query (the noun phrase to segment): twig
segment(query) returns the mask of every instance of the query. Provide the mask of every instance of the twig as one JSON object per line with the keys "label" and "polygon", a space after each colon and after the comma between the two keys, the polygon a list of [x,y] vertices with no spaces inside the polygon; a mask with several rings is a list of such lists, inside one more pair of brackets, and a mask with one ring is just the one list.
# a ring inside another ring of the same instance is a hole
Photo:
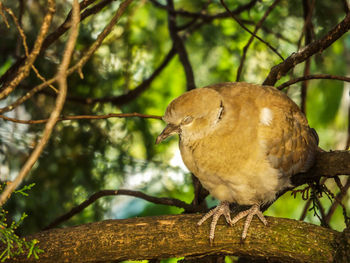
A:
{"label": "twig", "polygon": [[[172,38],[173,44],[179,56],[181,62],[183,66],[185,72],[187,84],[187,89],[188,91],[196,88],[194,76],[192,67],[190,63],[186,49],[183,41],[177,32],[176,20],[176,16],[175,13],[168,12],[168,26],[171,38]],[[167,0],[167,6],[169,10],[174,10],[174,5],[173,0]]]}
{"label": "twig", "polygon": [[[53,32],[47,36],[43,44],[43,46],[42,51],[46,49],[48,47],[67,31],[70,28],[71,24],[71,12],[73,11],[70,11],[67,16],[64,22]],[[113,0],[103,0],[97,4],[92,7],[85,10],[80,16],[80,21],[82,21],[88,17],[94,14],[96,14],[104,8],[104,7],[113,2]],[[96,0],[89,0],[91,1],[86,1],[85,5],[84,3],[85,1],[81,2],[81,9],[84,8],[88,7],[90,5],[94,2],[96,2]]]}
{"label": "twig", "polygon": [[194,18],[201,19],[207,22],[217,19],[229,18],[231,15],[230,13],[237,15],[245,11],[252,9],[259,0],[252,0],[246,4],[239,6],[235,9],[230,11],[231,12],[224,12],[212,15],[199,12],[196,13],[183,10],[177,10],[171,9],[166,5],[160,4],[158,1],[154,0],[150,0],[154,5],[158,7],[166,10],[172,14],[179,15],[181,16]]}
{"label": "twig", "polygon": [[[348,120],[347,135],[345,150],[349,150],[350,148],[350,103],[349,101],[348,110]],[[350,94],[347,95],[350,96]]]}
{"label": "twig", "polygon": [[[89,105],[97,103],[105,103],[110,102],[117,106],[121,106],[128,103],[139,95],[147,89],[155,78],[157,77],[168,64],[175,55],[176,53],[174,46],[166,56],[162,62],[150,76],[150,77],[145,80],[135,88],[131,90],[125,94],[117,96],[98,98],[91,98],[69,97],[68,95],[67,100],[68,100]],[[10,105],[0,109],[0,114],[7,112],[12,110],[27,100],[31,97],[36,93],[40,91],[48,85],[42,84],[37,86],[20,98]],[[51,79],[46,83],[52,83],[55,79]],[[75,72],[73,71],[69,71],[68,74]]]}
{"label": "twig", "polygon": [[[262,25],[262,27],[261,27],[266,33],[274,35],[276,38],[284,41],[290,44],[294,44],[294,41],[285,36],[280,33],[282,32],[274,32],[270,27]],[[245,22],[244,20],[243,22]]]}
{"label": "twig", "polygon": [[[87,120],[98,119],[119,118],[134,117],[147,118],[160,119],[161,121],[162,117],[161,116],[151,115],[136,113],[124,113],[116,114],[110,113],[112,114],[100,115],[83,115],[67,116],[63,116],[58,118],[57,121],[76,120]],[[9,121],[22,124],[42,124],[47,123],[49,119],[33,120],[21,120],[13,118],[8,117],[0,114],[0,118]]]}
{"label": "twig", "polygon": [[[25,3],[24,0],[19,0],[19,10],[18,19],[18,23],[20,27],[21,29],[22,27],[22,20],[25,7],[24,8]],[[18,37],[17,38],[16,45],[15,54],[17,58],[20,57],[21,51],[21,42],[22,38],[20,36]]]}
{"label": "twig", "polygon": [[125,94],[119,96],[102,98],[90,99],[92,104],[99,102],[110,102],[117,106],[121,106],[126,104],[130,102],[130,101],[134,99],[142,93],[148,88],[150,87],[150,85],[154,79],[158,76],[169,63],[175,55],[176,54],[175,47],[173,46],[166,56],[162,62],[149,77],[136,87]]}
{"label": "twig", "polygon": [[312,201],[311,199],[308,199],[306,203],[305,204],[304,208],[300,217],[299,220],[302,221],[304,220],[306,216]]}
{"label": "twig", "polygon": [[325,210],[322,204],[317,196],[315,197],[315,201],[317,204],[318,210],[319,210],[321,214],[320,218],[317,214],[318,219],[319,218],[321,225],[321,226],[325,227],[330,228],[329,224],[325,221],[326,213],[325,215]]}
{"label": "twig", "polygon": [[[300,92],[301,101],[300,108],[302,112],[306,115],[306,103],[307,95],[308,83],[307,81],[303,81],[301,84],[301,94]],[[311,63],[310,58],[308,58],[305,63],[304,70],[304,76],[309,76],[310,72],[310,67]]]}
{"label": "twig", "polygon": [[[20,35],[20,39],[22,39],[22,44],[24,48],[26,58],[30,57],[29,56],[29,51],[28,46],[26,40],[26,36],[20,24],[20,22],[17,18],[13,12],[10,8],[5,8],[4,6],[4,10],[12,17],[17,29],[18,30]],[[42,76],[34,65],[34,63],[31,67],[35,73],[38,78],[44,82],[46,82],[46,79]],[[53,89],[56,93],[58,92],[56,88],[52,85],[50,83],[49,87]]]}
{"label": "twig", "polygon": [[48,10],[45,16],[33,48],[29,55],[26,59],[26,63],[18,69],[16,73],[14,78],[9,82],[4,84],[0,93],[0,100],[6,98],[17,86],[24,78],[28,76],[30,69],[34,62],[40,51],[41,46],[47,33],[52,20],[55,9],[55,0],[48,0]]}
{"label": "twig", "polygon": [[225,3],[224,0],[220,0],[221,4],[223,5],[227,12],[229,12],[232,18],[245,30],[253,36],[263,43],[268,47],[284,61],[284,59],[280,53],[273,47],[267,42],[248,29],[236,16],[232,13]]}
{"label": "twig", "polygon": [[295,199],[298,192],[299,193],[300,193],[303,200],[305,201],[309,199],[310,195],[310,190],[312,190],[312,185],[308,185],[302,189],[299,189],[291,190],[291,196],[292,194]]}
{"label": "twig", "polygon": [[22,40],[22,44],[24,48],[26,56],[28,57],[29,55],[29,50],[26,41],[26,36],[21,26],[19,21],[13,12],[12,9],[8,8],[3,6],[2,9],[8,13],[12,18],[20,35],[20,39]]}
{"label": "twig", "polygon": [[[237,71],[236,81],[238,82],[240,78],[241,73],[243,68],[244,63],[249,47],[253,41],[254,40],[254,36],[252,35],[243,49],[243,53],[240,62],[240,64]],[[279,2],[281,0],[275,0],[269,7],[266,11],[263,16],[260,20],[256,25],[254,30],[253,32],[255,35],[260,28],[261,28],[263,23],[267,17],[274,8]]]}
{"label": "twig", "polygon": [[[313,38],[313,31],[312,16],[315,4],[315,0],[310,1],[308,0],[303,0],[304,22],[303,32],[305,32],[305,46],[306,46],[312,42]],[[307,95],[308,83],[307,81],[303,81],[301,85],[301,110],[305,115],[306,113],[306,101]],[[310,71],[311,61],[309,57],[306,61],[304,68],[304,72],[303,75],[305,76],[310,75]]]}
{"label": "twig", "polygon": [[[46,50],[49,46],[61,36],[70,28],[71,24],[70,18],[71,14],[71,10],[65,20],[57,29],[46,37],[41,47],[40,52],[41,53]],[[26,57],[22,57],[17,60],[0,78],[0,83],[2,83],[15,74],[16,70],[24,63]],[[108,4],[114,0],[104,0],[97,4],[93,7],[84,11],[81,15],[81,21],[93,14],[97,13],[99,11]],[[80,4],[81,10],[84,9],[97,0],[83,0]]]}
{"label": "twig", "polygon": [[327,74],[315,74],[311,75],[308,75],[292,79],[278,86],[277,89],[281,90],[289,86],[301,81],[313,79],[330,79],[348,82],[350,82],[350,77],[340,76],[333,75]]}
{"label": "twig", "polygon": [[304,22],[303,27],[301,31],[301,34],[297,43],[297,45],[298,51],[301,47],[301,44],[304,36],[305,34],[305,43],[308,42],[309,44],[314,37],[313,27],[312,20],[312,15],[315,3],[315,1],[313,0],[312,1],[311,5],[309,7],[309,1],[311,0],[303,0],[303,9],[304,15],[303,13],[304,18]]}
{"label": "twig", "polygon": [[[301,215],[299,219],[300,220],[304,220],[306,216],[308,211],[309,211],[309,208],[312,202],[311,198],[310,200],[309,197],[309,196],[305,199],[304,198],[304,192],[302,198],[304,199],[302,200],[306,200],[307,198],[307,202],[306,202]],[[328,178],[322,178],[320,182],[321,185],[323,185],[326,181]],[[294,197],[295,199],[295,196]]]}
{"label": "twig", "polygon": [[84,209],[102,197],[109,196],[124,195],[136,197],[153,203],[158,204],[178,207],[183,209],[188,212],[196,212],[196,206],[188,204],[180,200],[172,198],[164,198],[166,197],[161,198],[148,195],[143,193],[139,191],[121,189],[119,190],[102,190],[97,192],[92,195],[86,200],[77,206],[73,208],[68,212],[57,218],[51,223],[42,229],[45,230],[50,229],[56,227],[63,222],[66,221],[75,215],[79,213]]}
{"label": "twig", "polygon": [[347,214],[347,210],[345,205],[343,204],[341,199],[338,198],[338,196],[334,196],[334,195],[324,184],[323,186],[324,192],[328,195],[329,195],[341,206],[343,211],[343,215],[346,227],[350,227],[350,218]]}
{"label": "twig", "polygon": [[192,26],[193,25],[195,25],[195,22],[199,19],[197,18],[193,18],[193,19],[186,23],[182,25],[176,27],[176,31],[179,32],[184,30]]}
{"label": "twig", "polygon": [[304,61],[316,53],[321,52],[328,47],[343,35],[350,29],[350,13],[348,13],[345,18],[325,35],[325,36],[318,40],[314,41],[301,50],[289,56],[286,60],[279,64],[273,67],[270,71],[267,77],[263,83],[263,85],[269,85],[273,86],[276,82],[278,80],[283,76],[291,69],[295,67],[298,64]]}
{"label": "twig", "polygon": [[0,14],[7,28],[10,28],[10,26],[6,17],[6,16],[3,11],[4,9],[3,3],[1,1],[0,4]]}
{"label": "twig", "polygon": [[349,13],[350,11],[349,4],[347,0],[342,0],[344,8],[345,13]]}
{"label": "twig", "polygon": [[[41,52],[42,52],[54,42],[71,27],[71,22],[72,10],[70,10],[66,18],[63,23],[59,26],[58,26],[56,30],[48,35],[45,39],[43,43]],[[83,0],[80,4],[80,9],[81,11],[86,8],[93,3],[97,1],[95,0]],[[89,9],[83,12],[80,16],[80,22],[81,22],[90,15],[96,12],[89,12],[88,16],[87,13]],[[107,4],[109,3],[104,3],[107,1],[102,1],[103,3]],[[100,6],[104,8],[105,5]]]}
{"label": "twig", "polygon": [[343,187],[344,187],[341,182],[339,176],[337,176],[333,178],[340,191],[342,191]]}
{"label": "twig", "polygon": [[[119,20],[119,19],[124,12],[127,7],[133,0],[125,0],[120,6],[111,20],[100,34],[95,41],[77,63],[72,67],[68,69],[67,74],[69,75],[76,71],[80,72],[82,68],[92,55],[98,48],[101,44],[107,35],[110,33],[114,26]],[[43,89],[49,85],[55,82],[57,77],[56,76],[35,87],[30,91],[28,92],[22,97],[17,100],[9,106],[0,109],[0,113],[2,113],[10,111],[31,97],[36,93]]]}
{"label": "twig", "polygon": [[325,222],[329,224],[330,221],[336,209],[339,204],[338,199],[341,203],[342,201],[342,199],[346,196],[347,192],[350,187],[350,178],[347,178],[346,184],[341,189],[340,187],[340,191],[335,198],[335,200],[330,207],[325,218]]}
{"label": "twig", "polygon": [[56,104],[47,122],[41,139],[30,156],[21,169],[18,175],[15,180],[6,186],[0,197],[0,206],[2,206],[21,182],[22,182],[24,178],[29,172],[39,157],[51,135],[53,129],[56,123],[60,113],[63,107],[67,90],[67,82],[66,84],[67,73],[66,71],[69,65],[70,61],[78,34],[79,26],[79,5],[78,0],[74,0],[73,7],[72,26],[68,41],[65,48],[61,65],[59,67],[57,75],[57,78],[59,86],[59,93],[56,100]]}
{"label": "twig", "polygon": [[324,222],[323,224],[323,219],[322,215],[320,216],[318,211],[320,211],[321,209],[321,215],[323,210],[323,215],[324,213],[324,212],[323,208],[320,203],[318,197],[322,197],[322,191],[320,191],[320,186],[318,185],[317,187],[316,183],[312,183],[314,184],[311,187],[311,191],[310,198],[312,205],[312,206],[309,210],[309,211],[313,211],[313,216],[316,216],[319,220],[321,223],[321,225],[325,226]]}

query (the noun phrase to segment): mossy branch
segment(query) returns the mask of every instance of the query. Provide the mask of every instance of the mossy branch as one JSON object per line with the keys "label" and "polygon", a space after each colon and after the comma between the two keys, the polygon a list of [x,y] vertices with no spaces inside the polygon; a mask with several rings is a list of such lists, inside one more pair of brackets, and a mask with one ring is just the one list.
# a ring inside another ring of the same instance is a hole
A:
{"label": "mossy branch", "polygon": [[209,221],[198,227],[196,223],[202,215],[198,214],[190,215],[174,215],[136,218],[120,220],[109,220],[60,229],[54,229],[41,232],[29,237],[39,240],[39,245],[44,251],[38,260],[21,257],[15,258],[16,262],[35,262],[39,263],[50,262],[97,262],[148,259],[178,257],[192,257],[219,254],[245,256],[252,258],[266,258],[283,262],[332,262],[339,253],[339,248],[348,246],[340,246],[338,241],[342,239],[348,245],[350,241],[350,237],[344,238],[344,233],[340,233],[330,229],[299,221],[288,219],[268,217],[268,226],[263,225],[255,218],[244,243],[239,239],[244,222],[239,222],[233,227],[228,226],[221,217],[219,221],[213,246],[209,246]]}

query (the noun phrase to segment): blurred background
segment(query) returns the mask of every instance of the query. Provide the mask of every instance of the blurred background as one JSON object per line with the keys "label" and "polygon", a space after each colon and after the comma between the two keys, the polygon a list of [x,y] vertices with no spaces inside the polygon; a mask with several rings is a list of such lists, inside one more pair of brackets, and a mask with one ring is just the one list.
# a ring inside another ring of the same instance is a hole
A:
{"label": "blurred background", "polygon": [[[172,138],[159,145],[154,144],[156,137],[165,125],[160,119],[129,118],[110,118],[102,120],[61,121],[57,124],[49,142],[24,184],[36,183],[27,196],[13,195],[6,205],[10,218],[17,220],[24,211],[28,216],[17,233],[24,235],[37,232],[96,192],[105,189],[123,189],[138,190],[157,197],[174,197],[189,203],[193,200],[194,194],[191,176],[182,162],[178,147],[178,138]],[[187,90],[188,80],[178,55],[171,55],[173,43],[169,30],[167,1],[155,1],[139,0],[131,4],[113,29],[82,69],[84,79],[74,72],[68,79],[68,95],[62,115],[94,115],[137,112],[162,116],[170,101]],[[196,88],[219,82],[236,81],[238,68],[243,55],[243,49],[251,37],[226,11],[218,0],[174,0],[176,15],[177,34],[183,41],[193,73]],[[342,20],[348,10],[345,0],[330,1],[292,0],[271,1],[225,0],[230,10],[238,10],[235,15],[252,31],[268,9],[275,5],[256,34],[271,44],[285,58],[297,51],[310,42],[321,37]],[[349,83],[324,79],[307,81],[307,95],[302,95],[302,81],[283,89],[297,104],[303,106],[310,124],[319,134],[321,147],[326,150],[345,149],[348,138]],[[115,219],[144,216],[182,213],[182,209],[152,203],[136,198],[124,196],[110,196],[101,198],[67,221],[63,222],[60,227],[75,225],[107,219]],[[13,180],[40,137],[44,124],[19,124],[0,119],[0,177],[2,181]],[[327,49],[311,58],[307,67],[305,62],[298,65],[286,76],[280,79],[276,86],[290,79],[308,74],[331,74],[345,76],[350,74],[350,35],[346,34]],[[121,1],[89,1],[85,10],[101,4],[101,10],[85,18],[80,25],[80,31],[72,61],[72,66],[96,40],[99,34],[114,15]],[[273,66],[281,62],[280,57],[255,38],[247,51],[239,81],[261,84]],[[19,19],[27,38],[28,47],[32,47],[46,11],[46,0],[16,1],[4,0],[3,4],[12,9]],[[0,18],[0,75],[6,73],[16,61],[24,55],[22,39],[8,14],[10,28]],[[47,119],[53,108],[56,95],[53,89],[47,87],[5,115],[24,120]],[[44,77],[51,78],[56,72],[69,33],[65,33],[41,52],[34,64]],[[266,211],[266,215],[298,219],[302,216],[306,203],[298,193],[295,199],[289,192],[280,198]],[[41,82],[33,71],[6,100],[0,101],[1,108],[10,104]],[[71,7],[71,1],[57,0],[56,11],[49,33],[54,32],[64,22]],[[329,222],[330,226],[340,232],[345,226],[341,206],[337,207]],[[324,214],[328,213],[332,202],[325,196],[320,199]],[[305,215],[305,221],[321,224],[312,210]],[[336,195],[339,191],[333,180],[327,180],[326,185]],[[140,90],[141,85],[163,64],[161,71]],[[350,209],[350,201],[348,193],[342,202]],[[217,203],[209,196],[207,200],[209,207]],[[340,177],[343,186],[347,178]]]}

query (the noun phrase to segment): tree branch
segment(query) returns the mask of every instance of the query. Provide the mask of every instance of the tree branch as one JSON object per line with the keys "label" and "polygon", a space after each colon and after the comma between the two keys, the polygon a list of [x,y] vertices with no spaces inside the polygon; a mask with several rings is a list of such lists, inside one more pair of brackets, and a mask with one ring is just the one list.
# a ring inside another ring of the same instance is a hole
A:
{"label": "tree branch", "polygon": [[[68,30],[71,26],[71,19],[72,9],[68,14],[64,22],[53,32],[48,35],[45,39],[43,43],[41,53],[45,50]],[[94,14],[96,14],[113,1],[114,0],[103,0],[97,4],[92,7],[85,10],[80,16],[80,22],[87,18],[88,17]],[[86,8],[93,3],[97,1],[95,0],[89,0],[87,1],[82,1],[80,4],[80,10],[82,10]]]}
{"label": "tree branch", "polygon": [[281,90],[289,86],[301,81],[313,79],[330,79],[343,81],[348,82],[350,82],[350,77],[340,76],[333,75],[327,74],[315,74],[311,75],[307,75],[293,79],[290,80],[278,86],[277,89]]}
{"label": "tree branch", "polygon": [[338,151],[322,152],[318,152],[316,156],[316,162],[314,166],[306,173],[297,174],[292,177],[292,181],[293,185],[298,186],[310,182],[317,180],[321,177],[327,177],[331,178],[340,175],[350,175],[350,151],[342,151]]}
{"label": "tree branch", "polygon": [[98,98],[94,98],[86,99],[85,100],[87,104],[94,104],[99,102],[101,103],[110,102],[115,105],[117,106],[121,106],[126,104],[133,100],[147,89],[153,81],[163,70],[169,63],[175,55],[176,53],[174,46],[173,46],[162,62],[148,78],[146,79],[134,89],[131,90],[125,94],[113,97]]}
{"label": "tree branch", "polygon": [[227,18],[231,17],[231,14],[237,15],[245,11],[247,11],[253,8],[258,1],[259,0],[252,0],[246,4],[238,6],[238,7],[234,9],[229,12],[224,12],[212,15],[198,12],[196,13],[183,10],[175,10],[170,8],[166,5],[161,5],[158,1],[154,0],[150,0],[154,5],[158,7],[166,10],[172,14],[179,15],[181,16],[195,18],[204,20],[207,22],[209,22],[216,19],[220,19]]}
{"label": "tree branch", "polygon": [[[155,70],[151,75],[135,88],[122,95],[109,97],[95,98],[67,97],[67,101],[68,100],[89,105],[92,105],[98,103],[105,103],[109,102],[117,106],[121,106],[126,104],[134,99],[148,88],[152,82],[163,70],[169,63],[174,56],[175,56],[176,52],[173,46],[162,62]],[[0,114],[6,112],[10,111],[18,106],[28,99],[36,93],[43,89],[45,84],[41,84],[30,91],[24,96],[20,98],[10,105],[0,109]],[[46,83],[52,83],[53,78]],[[69,73],[73,73],[73,70],[69,71]],[[10,117],[6,119],[12,121]],[[77,67],[73,67],[70,69],[75,69]]]}
{"label": "tree branch", "polygon": [[53,129],[56,123],[64,104],[65,99],[67,91],[67,71],[78,35],[79,29],[79,7],[78,0],[74,0],[73,5],[72,28],[65,49],[63,56],[62,62],[58,69],[57,76],[59,87],[59,93],[56,102],[55,106],[45,126],[42,137],[37,145],[21,169],[18,175],[13,182],[9,183],[1,194],[0,197],[0,206],[2,206],[22,181],[29,172],[39,157],[50,137]]}
{"label": "tree branch", "polygon": [[[243,245],[240,240],[243,222],[241,221],[233,227],[228,227],[222,217],[216,229],[216,238],[212,247],[208,245],[209,222],[200,227],[195,224],[202,215],[178,215],[173,216],[152,217],[122,220],[110,220],[78,226],[73,228],[57,229],[41,232],[26,238],[30,239],[34,238],[40,241],[40,248],[45,251],[37,262],[62,262],[75,262],[123,260],[129,260],[222,254],[230,254],[238,256],[246,256],[254,258],[267,258],[278,261],[287,262],[331,262],[339,251],[336,246],[342,247],[344,242],[350,243],[349,236],[335,231],[303,222],[287,219],[268,217],[268,227],[263,226],[255,217],[247,238]],[[322,176],[330,177],[340,174],[350,175],[350,153],[346,151],[337,151],[333,152],[319,152],[315,166],[307,173],[294,176],[293,181],[298,185],[314,180]],[[128,194],[143,198],[151,202],[187,207],[193,205],[175,204],[173,199],[149,198],[141,193],[126,190],[118,194]],[[80,211],[96,199],[103,196],[104,192],[93,196],[79,206],[68,213],[68,217],[75,213],[77,208]],[[32,262],[26,258],[19,256],[16,262]],[[115,190],[110,190],[114,193],[107,192],[107,194],[115,194]],[[348,258],[345,258],[342,262],[347,262]],[[342,242],[337,241],[342,238]]]}
{"label": "tree branch", "polygon": [[346,150],[350,150],[350,104],[349,102],[348,109],[348,120],[347,135],[346,144],[345,148]]}
{"label": "tree branch", "polygon": [[[305,35],[305,46],[310,44],[312,41],[314,37],[314,33],[312,20],[312,16],[315,5],[315,0],[303,0],[302,4],[303,4],[304,19],[304,23],[303,32]],[[306,115],[306,102],[308,86],[308,82],[307,81],[303,81],[301,85],[301,101],[300,108],[302,112]],[[304,67],[304,71],[303,75],[305,76],[310,75],[311,60],[308,58],[305,63]]]}
{"label": "tree branch", "polygon": [[[300,191],[302,194],[302,198],[305,202],[307,199],[307,201],[304,205],[304,207],[300,217],[299,220],[303,221],[304,220],[306,216],[310,206],[312,202],[312,200],[313,199],[309,198],[309,192],[305,193],[304,190]],[[321,185],[325,184],[325,183],[328,178],[325,177],[321,179],[320,184]],[[310,186],[306,186],[309,188],[310,188]],[[294,198],[296,197],[294,194]],[[294,191],[295,193],[295,190]],[[304,195],[305,194],[305,197]]]}
{"label": "tree branch", "polygon": [[[16,17],[13,12],[10,8],[3,7],[4,10],[12,17],[17,29],[19,33],[19,40],[17,43],[23,42],[22,43],[25,53],[25,58],[27,58],[30,56],[29,51],[29,49],[26,40],[26,36],[23,29],[22,28],[21,24],[21,20]],[[42,76],[34,65],[33,63],[31,66],[31,67],[39,79],[43,81],[44,82],[46,82],[46,79]],[[57,93],[58,92],[57,89],[50,84],[49,86]],[[18,48],[16,48],[16,53],[19,53],[19,46],[21,45],[17,45]],[[24,1],[20,1],[20,6],[24,5],[22,4],[21,3]],[[19,13],[22,14],[23,11]],[[23,8],[22,6],[21,9]]]}
{"label": "tree branch", "polygon": [[[136,113],[118,113],[120,114],[112,113],[104,115],[83,115],[67,116],[63,116],[58,118],[57,121],[76,120],[91,120],[98,119],[119,118],[134,117],[147,118],[160,119],[161,121],[162,117],[161,116],[142,114],[138,113],[134,112]],[[0,115],[0,118],[9,121],[22,124],[42,124],[47,123],[49,119],[33,120],[23,120],[12,118],[2,115]]]}
{"label": "tree branch", "polygon": [[275,7],[279,2],[281,0],[275,0],[269,7],[266,11],[263,16],[256,25],[252,35],[243,49],[243,53],[240,62],[240,64],[237,70],[236,82],[238,82],[240,78],[240,77],[243,67],[247,52],[249,47],[253,41],[254,40],[254,36],[262,26],[263,23],[267,17],[270,13]]}
{"label": "tree branch", "polygon": [[13,79],[7,83],[4,84],[1,90],[0,95],[0,100],[6,98],[17,86],[24,78],[28,76],[31,67],[34,63],[40,51],[42,44],[47,33],[55,12],[55,0],[48,0],[48,10],[45,16],[33,48],[30,54],[25,60],[25,64],[18,69]]}
{"label": "tree branch", "polygon": [[350,28],[350,13],[348,13],[344,19],[337,25],[332,29],[322,38],[318,40],[312,42],[301,50],[289,56],[286,60],[272,68],[267,77],[263,83],[263,85],[269,85],[273,86],[276,82],[278,80],[287,73],[287,72],[298,64],[304,61],[308,58],[317,53],[322,51],[327,48],[338,39],[347,32]]}
{"label": "tree branch", "polygon": [[38,263],[53,262],[98,262],[177,257],[184,257],[202,255],[227,254],[239,256],[248,256],[254,258],[267,258],[272,261],[291,262],[331,262],[334,258],[336,251],[336,240],[341,237],[342,233],[307,223],[289,219],[267,217],[268,226],[264,226],[255,217],[250,228],[247,240],[242,245],[240,237],[243,226],[243,221],[239,221],[235,226],[231,227],[226,224],[223,218],[220,219],[216,228],[216,234],[213,246],[209,246],[209,221],[200,226],[196,224],[202,215],[176,215],[138,218],[119,220],[109,220],[61,229],[54,229],[37,233],[25,238],[29,240],[33,238],[38,239],[40,248],[44,250],[38,261],[33,258],[27,259],[24,254],[11,260],[17,262],[34,262]]}
{"label": "tree branch", "polygon": [[2,2],[0,2],[0,14],[7,28],[10,28],[10,26],[5,14],[4,11],[5,8]]}
{"label": "tree branch", "polygon": [[[68,31],[71,26],[71,15],[72,9],[68,14],[64,22],[53,32],[48,35],[43,42],[39,54],[43,52],[53,43],[66,32]],[[92,7],[84,11],[80,16],[80,21],[82,21],[86,18],[93,14],[97,13],[101,10],[107,5],[113,1],[111,0],[104,0]],[[22,66],[25,61],[25,57],[20,57],[0,78],[0,83],[6,82],[8,78],[12,77],[18,68],[18,67]],[[83,0],[80,4],[80,11],[86,8],[97,0]]]}
{"label": "tree branch", "polygon": [[261,42],[264,44],[276,54],[283,60],[285,60],[284,59],[281,54],[277,51],[277,49],[273,47],[267,42],[258,36],[253,32],[248,29],[236,16],[232,13],[231,12],[225,3],[224,0],[220,0],[221,3],[227,11],[228,12],[229,12],[232,18],[246,31],[256,38]]}
{"label": "tree branch", "polygon": [[[312,170],[305,174],[295,175],[292,179],[293,183],[297,186],[317,180],[322,176],[326,176],[322,179],[321,184],[324,184],[327,176],[336,174],[350,175],[350,152],[346,151],[336,151],[334,152],[324,152],[317,156],[316,163]],[[144,199],[150,202],[158,204],[173,205],[185,209],[186,212],[192,212],[205,211],[205,207],[199,202],[192,202],[192,204],[187,204],[177,199],[150,197],[140,192],[128,190],[103,190],[93,194],[90,198],[71,210],[71,211],[62,216],[56,220],[47,227],[45,229],[57,226],[61,222],[68,219],[77,213],[81,212],[85,208],[99,198],[109,195],[129,195]],[[309,198],[308,195],[302,198],[305,200]],[[307,207],[303,213],[305,218]],[[345,190],[345,188],[341,191],[346,193],[347,189]],[[348,183],[347,183],[346,187],[348,187]],[[339,200],[344,196],[341,196]],[[348,182],[350,182],[349,178]]]}
{"label": "tree branch", "polygon": [[[169,11],[168,16],[168,24],[169,32],[173,42],[173,44],[179,56],[181,62],[183,66],[185,72],[187,84],[187,91],[191,90],[196,88],[193,70],[188,57],[188,52],[187,54],[186,48],[182,39],[178,34],[177,32],[176,17],[175,13]],[[167,0],[167,6],[169,10],[175,10],[173,0]]]}
{"label": "tree branch", "polygon": [[337,195],[334,201],[330,207],[325,218],[325,221],[328,225],[330,222],[331,218],[333,215],[336,209],[342,200],[346,195],[348,190],[350,187],[350,177],[348,177],[346,181],[346,185],[341,188],[340,189],[339,187],[340,191]]}
{"label": "tree branch", "polygon": [[[40,52],[43,52],[45,50],[60,37],[70,28],[70,22],[71,10],[67,16],[64,22],[53,32],[46,37],[41,48]],[[230,17],[230,13],[225,12],[213,15],[208,15],[200,13],[194,13],[186,11],[180,10],[179,11],[175,11],[175,13],[186,17],[200,18],[208,22],[209,22],[215,19],[227,18]],[[86,18],[101,11],[104,7],[114,1],[112,0],[103,0],[97,4],[92,7],[85,10],[81,15],[80,19],[82,21]],[[23,63],[26,57],[22,57],[17,60],[0,78],[0,83],[4,82],[15,73],[15,72]],[[255,5],[258,0],[252,0],[246,4],[239,6],[235,9],[231,11],[234,14],[238,14],[242,12],[246,11],[250,9]],[[86,8],[97,0],[83,0],[80,4],[81,11]],[[7,20],[3,13],[1,7],[3,2],[0,2],[0,14],[3,18],[5,23],[9,27]],[[154,0],[149,0],[157,6],[166,9],[168,8],[160,4]]]}
{"label": "tree branch", "polygon": [[179,208],[183,208],[187,212],[198,212],[200,209],[197,207],[186,203],[178,199],[162,197],[156,197],[145,194],[139,191],[130,190],[122,189],[117,190],[102,190],[97,192],[92,195],[86,200],[77,206],[72,208],[70,211],[64,214],[56,219],[42,230],[50,229],[56,227],[62,223],[68,220],[75,215],[79,213],[87,207],[102,197],[109,196],[125,195],[134,197],[142,199],[150,202],[156,204],[166,205],[170,206],[174,206]]}
{"label": "tree branch", "polygon": [[[69,68],[67,74],[69,75],[76,71],[78,71],[82,75],[81,69],[99,47],[107,36],[111,31],[114,27],[114,26],[119,20],[122,15],[126,9],[133,0],[126,0],[121,4],[113,17],[103,30],[98,36],[96,40],[89,48],[76,64],[73,67]],[[24,96],[20,98],[10,105],[0,109],[0,113],[2,113],[10,111],[27,100],[35,94],[56,81],[58,80],[56,76],[35,87],[24,95]]]}

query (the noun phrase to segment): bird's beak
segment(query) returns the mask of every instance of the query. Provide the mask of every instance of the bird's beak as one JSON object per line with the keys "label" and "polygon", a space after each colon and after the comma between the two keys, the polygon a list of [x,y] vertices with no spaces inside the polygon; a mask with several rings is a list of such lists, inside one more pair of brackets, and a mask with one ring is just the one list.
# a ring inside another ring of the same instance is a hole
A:
{"label": "bird's beak", "polygon": [[179,133],[180,129],[178,125],[170,124],[168,124],[157,138],[156,140],[156,144],[158,144],[168,137],[176,133]]}

